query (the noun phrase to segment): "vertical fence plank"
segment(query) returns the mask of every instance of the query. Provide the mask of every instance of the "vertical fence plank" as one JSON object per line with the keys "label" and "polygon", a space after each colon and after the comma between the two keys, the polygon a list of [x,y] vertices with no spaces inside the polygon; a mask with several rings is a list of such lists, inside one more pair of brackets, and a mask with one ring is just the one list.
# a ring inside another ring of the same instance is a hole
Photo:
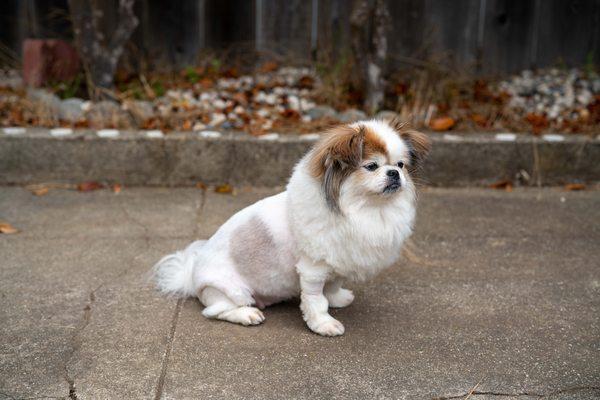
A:
{"label": "vertical fence plank", "polygon": [[321,0],[319,3],[317,34],[317,59],[321,62],[331,62],[335,60],[345,60],[350,50],[350,34],[348,21],[350,16],[351,8],[351,1],[345,0]]}
{"label": "vertical fence plank", "polygon": [[255,35],[255,17],[254,19],[255,6],[253,1],[243,0],[206,0],[206,46],[211,49],[220,50],[218,49],[227,50],[231,45],[253,48]]}
{"label": "vertical fence plank", "polygon": [[431,43],[430,54],[432,60],[454,67],[463,71],[473,71],[477,63],[477,34],[479,19],[480,0],[457,0],[449,2],[442,0],[428,0],[426,4],[425,12],[426,20],[426,26],[429,27]]}
{"label": "vertical fence plank", "polygon": [[483,72],[489,74],[497,74],[503,72],[512,73],[524,68],[530,68],[533,64],[531,47],[534,43],[535,2],[531,0],[487,0],[482,55]]}
{"label": "vertical fence plank", "polygon": [[541,8],[541,15],[539,27],[539,47],[537,60],[539,65],[550,65],[563,62],[570,66],[583,64],[590,61],[600,63],[600,0],[589,1],[581,0],[543,0]]}
{"label": "vertical fence plank", "polygon": [[265,43],[265,49],[294,59],[309,60],[310,58],[311,22],[312,2],[305,0],[288,0],[284,1],[274,0],[263,0],[263,35]]}
{"label": "vertical fence plank", "polygon": [[389,1],[388,4],[392,22],[390,33],[392,40],[388,40],[389,46],[389,54],[391,65],[401,65],[409,59],[422,60],[428,58],[431,43],[430,40],[432,33],[426,23],[426,17],[425,13],[426,3],[422,0],[400,0],[396,1]]}
{"label": "vertical fence plank", "polygon": [[[392,22],[389,39],[390,68],[419,65],[419,61],[432,61],[486,74],[511,73],[524,68],[549,66],[563,61],[568,66],[582,65],[587,62],[600,63],[600,0],[388,0]],[[347,0],[180,0],[173,2],[158,0],[137,0],[135,9],[141,23],[133,37],[129,60],[148,59],[153,67],[160,65],[177,68],[194,63],[203,48],[212,48],[220,52],[238,47],[248,51],[258,49],[306,62],[313,56],[316,31],[317,60],[338,60],[350,51],[349,18],[352,2]],[[0,4],[0,40],[15,58],[20,53],[22,40],[28,36],[72,38],[68,12],[68,0],[2,0]],[[110,25],[118,0],[101,0],[101,4],[107,7],[106,24]],[[318,11],[318,19],[312,19],[315,4]],[[481,69],[470,68],[477,65],[480,57]],[[481,10],[486,10],[481,20]]]}

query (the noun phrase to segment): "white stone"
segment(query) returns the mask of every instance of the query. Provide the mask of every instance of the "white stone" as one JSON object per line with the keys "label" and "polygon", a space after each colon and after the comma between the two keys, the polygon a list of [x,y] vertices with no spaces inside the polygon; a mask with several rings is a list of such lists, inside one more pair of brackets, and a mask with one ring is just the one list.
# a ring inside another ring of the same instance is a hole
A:
{"label": "white stone", "polygon": [[25,133],[26,131],[26,129],[22,127],[5,127],[7,128],[3,128],[3,132],[7,135],[20,135]]}
{"label": "white stone", "polygon": [[218,126],[224,122],[226,121],[226,117],[224,114],[220,113],[214,113],[211,120],[209,123],[209,125],[214,127]]}
{"label": "white stone", "polygon": [[212,131],[207,130],[199,132],[199,135],[204,138],[218,138],[222,136],[222,134],[221,133],[217,131]]}
{"label": "white stone", "polygon": [[227,105],[226,102],[221,99],[217,99],[213,102],[213,106],[218,109],[222,109],[226,108]]}
{"label": "white stone", "polygon": [[164,137],[164,133],[160,130],[149,130],[145,132],[147,138],[162,138]]}
{"label": "white stone", "polygon": [[561,142],[565,139],[563,135],[555,134],[546,134],[542,136],[545,141],[552,142]]}
{"label": "white stone", "polygon": [[70,128],[54,128],[56,129],[52,129],[49,131],[51,136],[58,137],[67,136],[72,134],[73,132],[74,131]]}
{"label": "white stone", "polygon": [[263,118],[267,118],[270,114],[270,112],[268,110],[264,109],[258,109],[256,113],[257,115]]}
{"label": "white stone", "polygon": [[277,133],[267,133],[269,134],[265,134],[258,137],[259,140],[267,140],[271,141],[272,140],[276,140],[279,138],[279,134]]}
{"label": "white stone", "polygon": [[464,139],[460,136],[451,134],[444,134],[443,137],[445,140],[450,141],[461,141]]}
{"label": "white stone", "polygon": [[98,137],[107,138],[114,138],[119,136],[120,134],[119,130],[113,129],[100,129],[102,130],[98,130],[96,133]]}
{"label": "white stone", "polygon": [[321,135],[317,133],[311,133],[309,134],[303,134],[299,136],[300,139],[308,141],[315,141],[319,139]]}
{"label": "white stone", "polygon": [[200,122],[197,122],[193,125],[192,130],[195,131],[201,131],[205,129],[206,129],[206,125]]}
{"label": "white stone", "polygon": [[268,120],[264,122],[262,126],[262,129],[267,130],[271,129],[273,125],[273,124],[272,120]]}
{"label": "white stone", "polygon": [[300,102],[297,96],[288,96],[287,100],[288,102],[289,107],[293,110],[297,110],[296,111],[300,109]]}
{"label": "white stone", "polygon": [[495,135],[495,139],[499,141],[504,141],[511,142],[516,140],[516,134],[512,133],[499,133]]}

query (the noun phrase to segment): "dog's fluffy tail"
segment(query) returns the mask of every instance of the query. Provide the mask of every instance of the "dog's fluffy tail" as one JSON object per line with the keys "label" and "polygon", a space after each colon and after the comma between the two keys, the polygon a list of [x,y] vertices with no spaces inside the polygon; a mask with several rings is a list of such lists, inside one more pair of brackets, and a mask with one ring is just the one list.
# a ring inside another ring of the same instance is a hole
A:
{"label": "dog's fluffy tail", "polygon": [[205,245],[206,241],[196,241],[191,244],[185,249],[163,257],[154,267],[153,277],[159,291],[169,296],[181,298],[193,296],[196,290],[194,283],[193,276],[195,261],[197,252]]}

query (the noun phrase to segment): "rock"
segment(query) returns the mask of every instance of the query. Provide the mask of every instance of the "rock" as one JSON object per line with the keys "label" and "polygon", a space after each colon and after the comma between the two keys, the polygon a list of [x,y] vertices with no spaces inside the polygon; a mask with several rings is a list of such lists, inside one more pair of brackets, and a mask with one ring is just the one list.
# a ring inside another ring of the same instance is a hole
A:
{"label": "rock", "polygon": [[18,89],[23,87],[23,80],[17,70],[13,70],[1,71],[0,69],[0,87],[14,89]]}
{"label": "rock", "polygon": [[348,123],[355,122],[357,121],[366,119],[367,117],[366,113],[360,110],[356,109],[349,109],[343,112],[342,112],[337,115],[337,119],[344,123]]}
{"label": "rock", "polygon": [[256,112],[257,115],[263,118],[265,118],[269,117],[270,113],[269,111],[263,108],[259,109]]}
{"label": "rock", "polygon": [[327,117],[331,118],[335,118],[336,116],[336,110],[329,106],[317,106],[308,110],[306,113],[313,120],[315,120]]}
{"label": "rock", "polygon": [[155,115],[153,103],[148,101],[144,101],[134,100],[135,101],[130,101],[123,104],[123,108],[131,113],[137,124],[141,124],[151,118]]}
{"label": "rock", "polygon": [[62,40],[54,39],[26,39],[23,43],[23,79],[25,84],[36,87],[44,84],[50,81],[63,81],[72,79],[76,76],[80,69],[80,61],[77,51],[68,43]]}
{"label": "rock", "polygon": [[192,130],[198,132],[196,131],[201,131],[206,129],[206,125],[200,122],[196,122],[193,126]]}
{"label": "rock", "polygon": [[85,114],[83,106],[84,106],[84,100],[77,98],[72,98],[61,101],[59,111],[59,119],[70,122],[77,122],[83,119]]}
{"label": "rock", "polygon": [[287,99],[289,108],[297,111],[300,109],[300,101],[298,97],[294,95],[290,95]]}
{"label": "rock", "polygon": [[37,89],[29,88],[27,91],[27,98],[38,106],[42,108],[44,112],[55,114],[59,114],[60,111],[61,101],[59,97],[52,93],[42,89]]}
{"label": "rock", "polygon": [[225,108],[226,108],[227,104],[224,100],[220,99],[215,99],[213,103],[214,108],[221,110]]}
{"label": "rock", "polygon": [[121,109],[118,104],[112,101],[101,101],[97,103],[93,103],[86,115],[91,128],[97,128],[116,127],[123,128],[131,128],[135,123],[131,115],[126,111]]}
{"label": "rock", "polygon": [[393,111],[387,110],[383,110],[379,112],[375,115],[375,119],[390,121],[400,116],[399,115],[399,114]]}
{"label": "rock", "polygon": [[211,120],[209,123],[209,126],[213,127],[217,127],[226,121],[226,117],[224,114],[220,113],[214,113]]}

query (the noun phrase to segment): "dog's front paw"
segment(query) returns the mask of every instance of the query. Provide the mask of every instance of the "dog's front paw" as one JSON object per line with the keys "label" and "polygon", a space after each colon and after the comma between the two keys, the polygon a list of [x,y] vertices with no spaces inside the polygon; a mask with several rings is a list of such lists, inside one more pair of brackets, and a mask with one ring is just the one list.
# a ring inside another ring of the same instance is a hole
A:
{"label": "dog's front paw", "polygon": [[354,298],[353,292],[351,290],[340,288],[335,292],[330,294],[326,294],[328,301],[330,307],[337,308],[341,308],[349,306],[353,302]]}
{"label": "dog's front paw", "polygon": [[315,323],[308,322],[308,325],[311,330],[319,335],[332,337],[333,336],[338,336],[344,334],[345,330],[343,324],[330,316],[326,316],[329,318],[319,318],[319,320],[314,322]]}

